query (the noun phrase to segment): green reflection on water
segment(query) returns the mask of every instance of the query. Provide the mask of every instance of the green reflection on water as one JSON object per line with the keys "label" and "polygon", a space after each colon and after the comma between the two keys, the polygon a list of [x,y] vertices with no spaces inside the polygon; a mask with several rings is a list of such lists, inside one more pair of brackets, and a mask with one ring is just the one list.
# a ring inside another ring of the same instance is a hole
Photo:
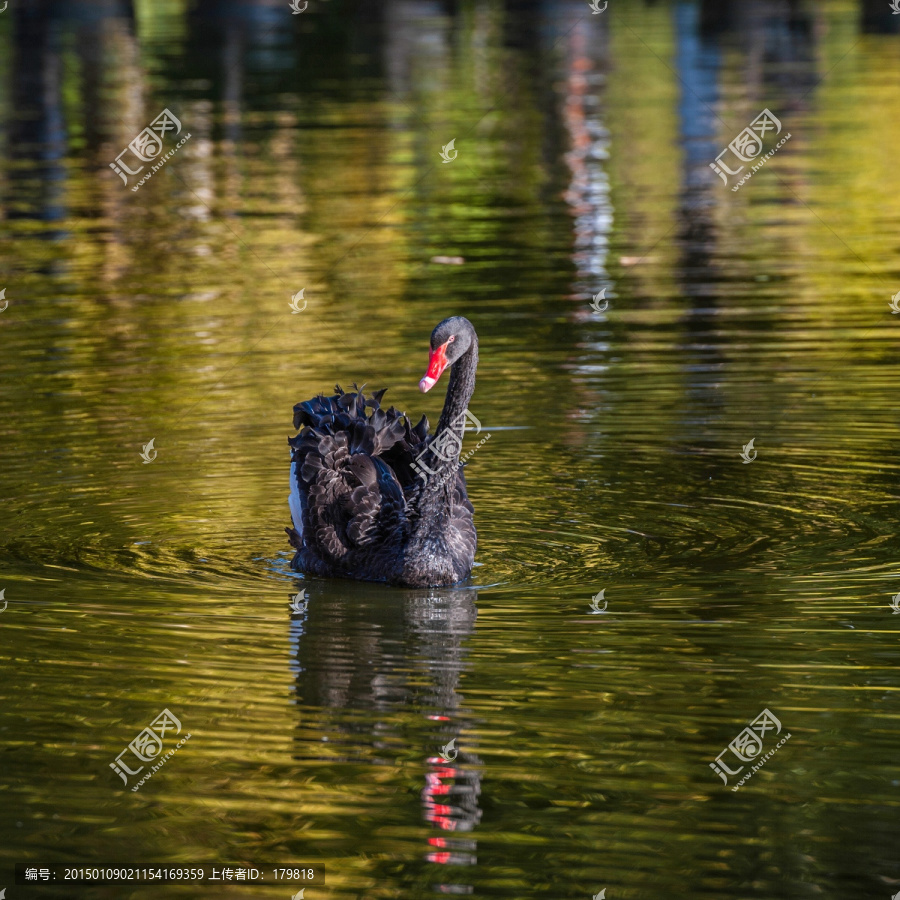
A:
{"label": "green reflection on water", "polygon": [[[897,652],[889,599],[896,590],[893,319],[887,302],[897,289],[896,36],[860,35],[855,7],[843,1],[764,20],[735,6],[735,28],[695,45],[698,5],[619,3],[598,18],[572,2],[522,15],[496,4],[466,5],[455,19],[419,5],[386,3],[377,13],[332,1],[301,17],[273,5],[138,4],[136,19],[70,11],[54,22],[0,16],[0,112],[9,129],[0,165],[4,201],[0,378],[3,615],[4,861],[313,863],[328,873],[316,896],[430,896],[439,884],[497,896],[640,896],[701,892],[711,897],[889,896],[900,879],[894,845]],[[387,400],[436,422],[442,396],[418,394],[430,328],[447,314],[467,315],[480,331],[482,363],[472,408],[491,436],[467,470],[481,540],[473,588],[424,592],[297,579],[287,573],[287,444],[292,403],[339,383],[390,387]],[[163,706],[177,712],[193,739],[138,795],[123,789],[108,763]],[[708,172],[708,163],[764,105],[779,112],[793,139],[736,195]],[[764,706],[775,711],[793,738],[738,794],[725,789],[708,764]],[[132,194],[108,168],[134,135],[168,105],[192,137],[159,175]],[[310,610],[291,620],[286,600],[305,586]],[[610,312],[591,315],[588,297],[609,284]],[[589,598],[605,587],[608,612],[591,616]],[[437,753],[454,736],[460,755],[448,766]],[[445,166],[438,152],[453,137],[460,156]],[[738,452],[753,437],[759,458],[743,466]],[[302,287],[309,306],[294,316],[288,301]],[[145,465],[139,451],[153,437],[158,457]],[[462,266],[431,262],[434,256],[464,256]],[[97,887],[82,896],[123,896]]]}

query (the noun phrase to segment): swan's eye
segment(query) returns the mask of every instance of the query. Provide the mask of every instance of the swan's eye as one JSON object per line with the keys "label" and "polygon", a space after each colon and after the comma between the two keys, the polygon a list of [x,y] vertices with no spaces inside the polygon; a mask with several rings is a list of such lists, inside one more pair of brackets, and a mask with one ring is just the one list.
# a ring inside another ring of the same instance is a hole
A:
{"label": "swan's eye", "polygon": [[451,343],[455,341],[455,335],[451,335],[448,340],[448,343]]}

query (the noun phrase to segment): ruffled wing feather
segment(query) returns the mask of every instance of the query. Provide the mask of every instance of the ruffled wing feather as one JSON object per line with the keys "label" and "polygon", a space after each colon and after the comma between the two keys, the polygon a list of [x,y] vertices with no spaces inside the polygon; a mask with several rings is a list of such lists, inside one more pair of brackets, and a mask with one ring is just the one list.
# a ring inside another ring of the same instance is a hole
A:
{"label": "ruffled wing feather", "polygon": [[301,432],[289,441],[302,521],[299,528],[287,529],[292,544],[298,551],[300,568],[318,574],[333,574],[336,569],[350,572],[364,565],[369,568],[382,564],[387,571],[408,537],[407,507],[418,488],[410,467],[427,430],[427,419],[411,430],[405,415],[392,407],[385,411],[380,406],[383,389],[367,398],[361,390],[347,394],[338,385],[334,397],[319,396],[294,406],[294,424]]}

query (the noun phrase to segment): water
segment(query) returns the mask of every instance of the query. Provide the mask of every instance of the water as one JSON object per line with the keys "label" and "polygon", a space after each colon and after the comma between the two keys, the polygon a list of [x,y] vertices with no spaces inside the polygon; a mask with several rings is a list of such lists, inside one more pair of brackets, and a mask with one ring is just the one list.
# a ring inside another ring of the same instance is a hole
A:
{"label": "water", "polygon": [[[61,4],[45,15],[22,1],[0,16],[2,248],[0,524],[2,793],[0,883],[12,897],[247,897],[246,886],[13,887],[13,863],[315,866],[325,879],[306,890],[308,898],[535,897],[886,898],[900,889],[895,833],[898,799],[897,559],[896,320],[888,304],[898,285],[898,31],[887,4],[612,3],[598,16],[583,2],[438,4],[320,0],[295,17],[286,3],[171,3]],[[481,336],[481,362],[472,410],[490,435],[467,469],[479,536],[478,564],[469,585],[420,591],[298,577],[288,570],[287,449],[292,404],[339,383],[390,387],[386,400],[436,423],[444,391],[418,394],[431,327],[450,313],[469,316]],[[137,793],[128,789],[109,764],[166,707],[192,737]],[[792,137],[737,193],[708,165],[767,106]],[[192,137],[135,193],[108,166],[165,107]],[[767,707],[789,740],[736,793],[709,765]],[[253,897],[288,897],[303,884],[267,882]],[[292,616],[289,599],[303,589],[309,607]],[[593,313],[588,301],[605,288],[608,310]],[[302,287],[307,308],[294,315],[288,302]],[[443,164],[439,151],[453,138],[458,157]]]}

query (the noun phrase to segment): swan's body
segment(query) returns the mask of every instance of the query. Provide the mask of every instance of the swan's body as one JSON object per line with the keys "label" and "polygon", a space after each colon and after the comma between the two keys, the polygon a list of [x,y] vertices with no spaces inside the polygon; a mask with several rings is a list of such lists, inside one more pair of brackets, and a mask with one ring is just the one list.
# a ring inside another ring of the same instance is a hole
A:
{"label": "swan's body", "polygon": [[324,577],[344,577],[411,586],[442,586],[456,583],[470,575],[476,547],[476,534],[463,471],[459,464],[465,413],[474,388],[479,342],[470,321],[455,316],[440,323],[432,334],[429,368],[419,387],[425,392],[432,387],[448,364],[453,366],[443,411],[434,436],[428,436],[428,422],[424,415],[414,429],[405,413],[380,407],[383,390],[367,397],[362,392],[346,393],[338,387],[334,397],[319,396],[294,406],[294,426],[302,430],[288,442],[292,448],[290,509],[294,528],[285,529],[296,552],[291,565],[296,570]]}

